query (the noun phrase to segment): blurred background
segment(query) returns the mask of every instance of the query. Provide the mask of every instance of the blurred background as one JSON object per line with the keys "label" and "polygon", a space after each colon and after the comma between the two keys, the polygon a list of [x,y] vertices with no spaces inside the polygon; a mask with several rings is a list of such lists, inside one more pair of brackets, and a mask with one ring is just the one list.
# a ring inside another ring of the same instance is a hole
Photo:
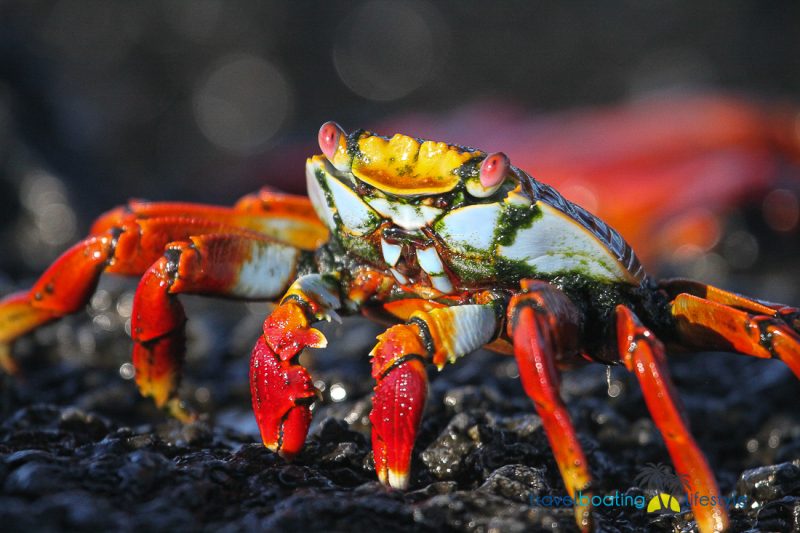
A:
{"label": "blurred background", "polygon": [[[513,161],[619,227],[641,250],[651,269],[682,262],[677,271],[703,275],[755,265],[759,258],[757,235],[748,229],[726,244],[722,232],[734,208],[761,202],[773,190],[790,190],[772,198],[769,210],[781,220],[766,225],[797,241],[797,191],[792,158],[800,153],[795,109],[800,93],[800,5],[796,2],[719,1],[695,2],[630,1],[557,3],[513,1],[498,3],[367,0],[358,2],[179,1],[133,2],[95,0],[15,1],[0,2],[0,270],[14,281],[39,270],[82,234],[97,214],[132,197],[227,203],[266,184],[297,193],[304,192],[303,161],[315,148],[316,130],[324,120],[336,119],[348,130],[364,126],[388,135],[396,131],[510,153]],[[722,244],[717,258],[703,255]],[[678,256],[664,253],[686,244]],[[686,188],[702,179],[700,190]]]}

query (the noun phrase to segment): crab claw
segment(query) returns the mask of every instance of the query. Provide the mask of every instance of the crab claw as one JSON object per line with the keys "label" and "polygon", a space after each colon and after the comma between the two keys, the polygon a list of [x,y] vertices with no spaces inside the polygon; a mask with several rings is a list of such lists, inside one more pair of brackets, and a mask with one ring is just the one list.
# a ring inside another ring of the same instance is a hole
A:
{"label": "crab claw", "polygon": [[280,358],[268,345],[262,335],[258,340],[252,352],[250,370],[250,380],[253,409],[264,445],[271,450],[280,453],[283,457],[290,459],[301,451],[311,420],[310,406],[316,395],[316,390],[306,369],[299,365]]}
{"label": "crab claw", "polygon": [[411,456],[427,394],[427,375],[423,364],[420,360],[408,358],[391,367],[378,380],[373,399],[373,408],[370,415],[372,427],[372,445],[376,472],[381,482],[397,489],[404,489],[408,487]]}
{"label": "crab claw", "polygon": [[287,360],[293,357],[305,347],[317,348],[323,348],[328,344],[325,336],[318,330],[311,327],[304,311],[299,305],[292,302],[286,302],[276,308],[266,320],[263,327],[264,337],[269,345],[280,359]]}

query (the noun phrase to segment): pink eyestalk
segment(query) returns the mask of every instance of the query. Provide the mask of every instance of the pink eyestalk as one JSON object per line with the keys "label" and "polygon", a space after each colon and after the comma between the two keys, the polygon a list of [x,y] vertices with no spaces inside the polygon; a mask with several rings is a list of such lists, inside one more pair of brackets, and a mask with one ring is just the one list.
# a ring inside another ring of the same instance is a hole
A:
{"label": "pink eyestalk", "polygon": [[318,140],[320,148],[329,161],[333,161],[336,152],[338,148],[341,137],[345,134],[343,129],[335,121],[328,121],[321,126],[318,136]]}
{"label": "pink eyestalk", "polygon": [[503,181],[510,166],[510,162],[508,156],[501,152],[497,152],[487,156],[481,164],[480,169],[479,178],[482,186],[488,189],[497,186]]}

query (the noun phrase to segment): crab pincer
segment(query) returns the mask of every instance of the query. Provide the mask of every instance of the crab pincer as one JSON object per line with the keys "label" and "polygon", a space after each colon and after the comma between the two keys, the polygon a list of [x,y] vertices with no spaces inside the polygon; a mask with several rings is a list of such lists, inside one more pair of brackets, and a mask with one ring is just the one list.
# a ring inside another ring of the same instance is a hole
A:
{"label": "crab pincer", "polygon": [[379,341],[372,353],[372,374],[377,382],[374,390],[373,407],[371,414],[373,455],[377,474],[381,482],[397,489],[408,488],[411,456],[428,392],[428,381],[423,359],[427,351],[420,340],[419,327],[415,324],[394,326],[378,337]]}
{"label": "crab pincer", "polygon": [[279,453],[286,458],[292,458],[302,449],[311,420],[310,407],[317,395],[310,376],[305,368],[289,360],[280,358],[262,336],[257,342],[251,354],[250,381],[253,408],[264,445],[271,450]]}

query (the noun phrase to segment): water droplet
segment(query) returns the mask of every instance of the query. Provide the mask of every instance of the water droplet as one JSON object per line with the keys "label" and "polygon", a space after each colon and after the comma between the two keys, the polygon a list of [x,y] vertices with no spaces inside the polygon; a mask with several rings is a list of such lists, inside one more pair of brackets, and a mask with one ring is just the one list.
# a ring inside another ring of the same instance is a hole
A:
{"label": "water droplet", "polygon": [[122,378],[126,380],[134,379],[135,373],[135,368],[133,364],[129,362],[122,364],[119,368],[119,373]]}
{"label": "water droplet", "polygon": [[346,399],[347,396],[347,392],[344,386],[340,383],[335,383],[331,385],[330,391],[330,395],[331,399],[335,402],[340,402]]}

